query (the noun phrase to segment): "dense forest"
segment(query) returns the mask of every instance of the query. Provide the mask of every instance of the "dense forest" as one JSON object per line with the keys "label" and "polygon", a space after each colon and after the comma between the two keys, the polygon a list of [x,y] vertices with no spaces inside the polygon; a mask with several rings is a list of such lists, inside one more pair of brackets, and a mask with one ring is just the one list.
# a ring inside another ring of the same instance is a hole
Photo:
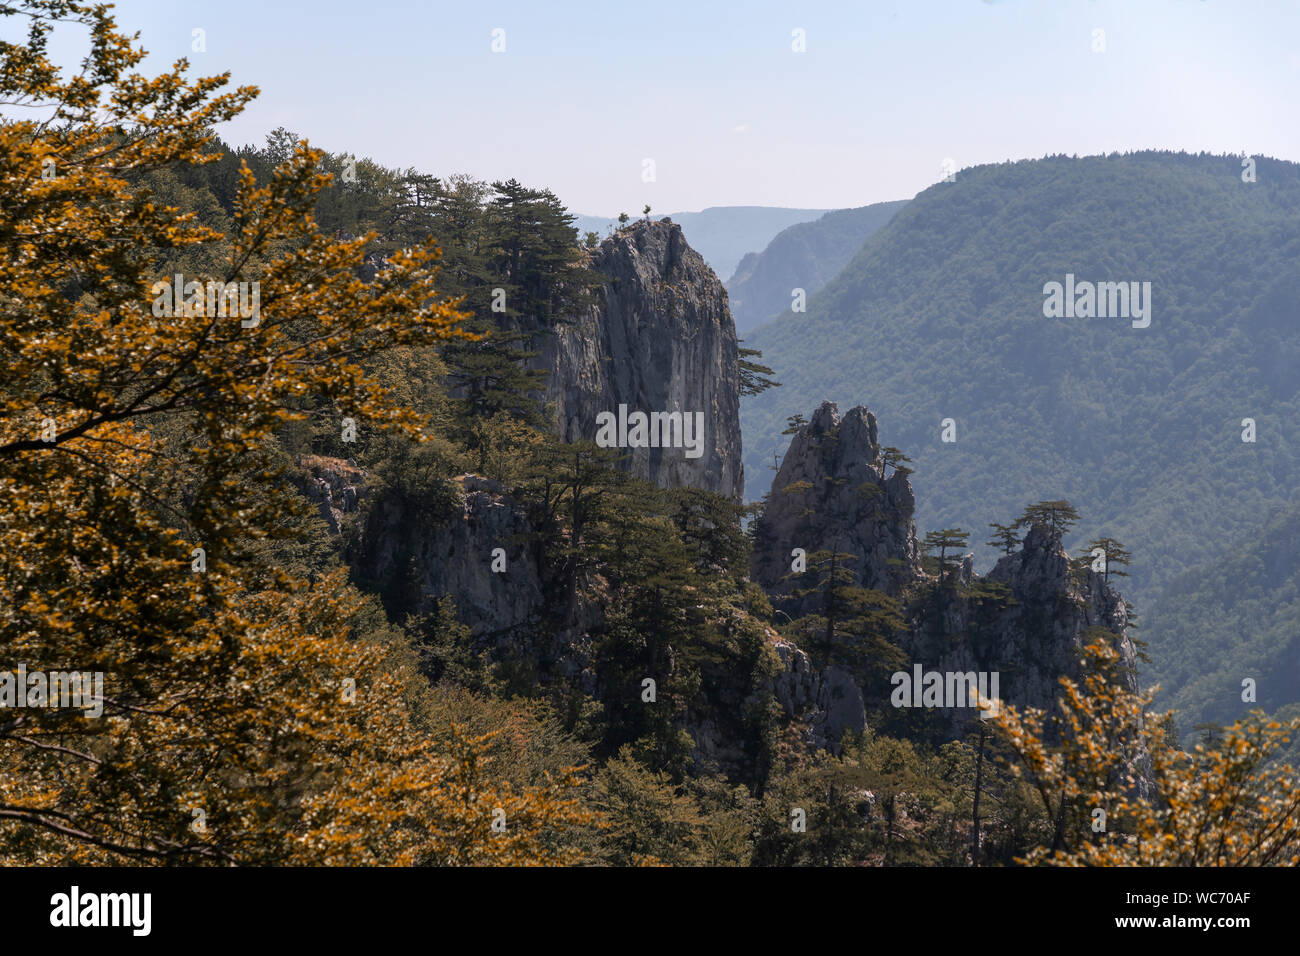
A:
{"label": "dense forest", "polygon": [[1231,723],[1243,694],[1243,680],[1252,680],[1258,705],[1284,720],[1300,711],[1300,597],[1297,591],[1300,568],[1300,508],[1293,504],[1277,509],[1257,534],[1213,561],[1189,569],[1170,584],[1146,617],[1159,624],[1152,627],[1150,678],[1162,686],[1161,704],[1182,714],[1180,724],[1187,733],[1212,734]]}
{"label": "dense forest", "polygon": [[[1066,500],[1028,493],[1011,503],[1004,474],[953,490],[999,496],[1003,561],[984,579],[961,562],[970,535],[948,525],[914,540],[909,475],[932,468],[876,441],[875,421],[860,411],[784,422],[810,460],[848,469],[782,485],[751,506],[697,486],[661,487],[629,474],[619,449],[559,437],[537,356],[551,338],[610,293],[596,257],[667,235],[673,262],[690,259],[667,224],[626,223],[615,236],[579,235],[561,201],[544,186],[386,168],[351,154],[328,154],[280,128],[262,144],[231,148],[213,132],[257,92],[186,77],[184,62],[155,79],[132,75],[143,55],[97,6],[30,0],[27,44],[1,46],[0,95],[52,115],[0,124],[0,500],[0,669],[104,674],[103,714],[42,705],[46,691],[0,717],[0,860],[7,864],[467,864],[752,865],[1275,864],[1300,860],[1300,810],[1289,767],[1270,762],[1289,730],[1257,714],[1189,751],[1136,689],[1123,599],[1110,585],[1127,552],[1102,538],[1103,562],[1068,559],[1061,545],[1080,516]],[[1002,632],[1060,657],[1044,707],[997,706],[995,718],[940,721],[877,693],[924,648],[997,662]],[[779,516],[811,527],[834,500],[895,539],[902,555],[874,570],[829,539],[767,591],[751,572],[763,554],[789,554]],[[467,592],[435,593],[426,586],[428,565],[470,561],[529,599],[527,618],[503,629],[466,620]],[[866,690],[861,721],[813,744],[801,710],[783,705],[802,670]],[[46,58],[48,30],[66,16],[93,27],[92,70],[69,80]],[[796,364],[744,349],[727,357],[741,393],[761,400]],[[254,310],[233,312],[207,282],[258,283]],[[429,548],[443,534],[471,536],[468,551]],[[855,435],[870,459],[836,457]],[[1053,483],[1032,469],[1012,490]],[[1250,805],[1240,817],[1217,812],[1223,799]],[[918,199],[898,214],[922,221],[928,205]],[[994,215],[986,196],[970,212]]]}

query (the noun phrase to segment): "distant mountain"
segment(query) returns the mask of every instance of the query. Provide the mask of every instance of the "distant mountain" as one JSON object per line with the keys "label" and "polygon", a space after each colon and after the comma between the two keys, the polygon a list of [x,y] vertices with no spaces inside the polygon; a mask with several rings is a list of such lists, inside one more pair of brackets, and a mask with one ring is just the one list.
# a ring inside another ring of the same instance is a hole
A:
{"label": "distant mountain", "polygon": [[[905,449],[914,459],[919,531],[959,526],[970,531],[977,565],[992,565],[987,524],[1015,518],[1029,501],[1066,498],[1084,517],[1067,541],[1072,553],[1099,534],[1117,538],[1133,553],[1132,575],[1122,587],[1146,624],[1162,590],[1187,569],[1216,557],[1226,542],[1245,541],[1271,510],[1289,500],[1300,465],[1300,165],[1256,156],[1257,182],[1242,182],[1242,157],[1144,152],[1080,158],[1059,157],[970,168],[921,193],[872,236],[839,275],[809,300],[806,314],[786,314],[744,336],[784,385],[742,402],[748,499],[766,493],[774,454],[786,451],[786,418],[827,400],[869,405],[890,429],[881,442]],[[1045,285],[1082,282],[1150,282],[1149,327],[1140,318],[1046,317]],[[952,419],[956,443],[941,441],[944,420]],[[1195,665],[1208,670],[1228,660],[1221,656]],[[1251,418],[1257,441],[1241,440]],[[1160,653],[1180,653],[1172,636]]]}
{"label": "distant mountain", "polygon": [[[657,220],[666,216],[682,227],[685,237],[691,246],[700,253],[719,278],[724,280],[734,272],[738,263],[746,253],[765,248],[778,233],[792,225],[816,219],[828,210],[757,206],[730,206],[726,207],[710,207],[698,212],[651,213],[651,218]],[[603,239],[617,223],[617,218],[578,215],[574,224],[580,235],[594,230]],[[627,209],[628,215],[638,219],[637,210]]]}
{"label": "distant mountain", "polygon": [[791,308],[792,289],[801,288],[808,296],[825,286],[858,251],[869,236],[886,223],[906,204],[907,199],[829,212],[814,221],[798,223],[779,232],[761,253],[749,253],[742,259],[727,285],[732,313],[738,332],[742,333]]}

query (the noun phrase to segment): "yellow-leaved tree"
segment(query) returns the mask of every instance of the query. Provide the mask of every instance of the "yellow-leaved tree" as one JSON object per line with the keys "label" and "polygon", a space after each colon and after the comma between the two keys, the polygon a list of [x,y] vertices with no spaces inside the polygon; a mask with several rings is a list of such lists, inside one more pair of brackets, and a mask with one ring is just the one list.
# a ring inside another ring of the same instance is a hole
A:
{"label": "yellow-leaved tree", "polygon": [[1052,845],[1034,849],[1022,863],[1077,866],[1291,866],[1300,864],[1300,780],[1295,769],[1274,759],[1300,726],[1300,718],[1283,724],[1257,710],[1228,729],[1216,745],[1197,744],[1190,753],[1180,749],[1170,730],[1170,715],[1150,712],[1151,694],[1133,693],[1121,677],[1122,662],[1113,634],[1088,634],[1081,682],[1062,677],[1058,713],[1050,715],[1035,708],[1022,713],[1005,703],[995,721],[1020,758],[1011,769],[1031,783],[1056,831]]}
{"label": "yellow-leaved tree", "polygon": [[[555,832],[587,823],[567,772],[542,785],[512,786],[490,770],[490,740],[453,729],[441,747],[417,731],[406,700],[413,675],[381,646],[359,639],[354,624],[363,601],[339,571],[300,581],[276,566],[266,543],[289,533],[291,504],[267,449],[278,428],[323,407],[337,414],[340,427],[383,428],[423,441],[425,422],[391,397],[366,364],[389,349],[422,347],[460,332],[461,313],[434,290],[438,252],[432,242],[391,255],[369,282],[359,277],[370,235],[340,242],[318,233],[310,209],[330,178],[316,171],[321,154],[303,145],[262,185],[244,166],[230,233],[221,235],[153,198],[145,183],[153,172],[209,162],[210,127],[237,114],[256,91],[248,86],[221,94],[229,75],[189,80],[184,59],[153,79],[132,71],[146,54],[116,28],[107,7],[62,0],[26,0],[0,6],[8,36],[21,26],[26,41],[0,45],[0,863],[543,863],[567,859]],[[80,71],[68,76],[46,56],[54,28],[82,30],[89,47]],[[206,274],[173,277],[168,266],[181,261],[216,263]]]}

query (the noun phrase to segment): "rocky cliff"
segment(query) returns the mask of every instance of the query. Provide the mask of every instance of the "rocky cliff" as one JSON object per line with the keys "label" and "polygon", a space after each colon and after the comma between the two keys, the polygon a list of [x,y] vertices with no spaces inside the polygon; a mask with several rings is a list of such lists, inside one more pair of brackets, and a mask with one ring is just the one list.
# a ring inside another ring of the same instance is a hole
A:
{"label": "rocky cliff", "polygon": [[781,666],[772,683],[772,692],[786,715],[801,721],[806,729],[804,743],[812,749],[828,749],[837,752],[844,732],[861,733],[866,727],[865,702],[860,688],[852,675],[842,668],[830,666],[817,670],[808,654],[790,642],[778,639],[774,642]]}
{"label": "rocky cliff", "polygon": [[[1099,574],[1073,567],[1057,535],[1040,524],[1029,528],[1018,552],[1004,556],[984,578],[976,574],[969,557],[944,579],[923,570],[912,516],[914,500],[906,470],[888,472],[874,415],[859,405],[840,418],[836,405],[824,402],[791,440],[756,528],[751,575],[771,595],[774,606],[792,617],[824,613],[825,593],[820,590],[796,598],[792,592],[808,588],[816,574],[792,575],[792,550],[833,551],[849,555],[853,586],[883,591],[897,600],[903,621],[889,639],[902,653],[906,671],[999,674],[999,697],[1019,707],[1053,708],[1062,676],[1078,677],[1080,653],[1092,627],[1109,631],[1126,664],[1129,689],[1137,690],[1135,646],[1127,633],[1128,617],[1124,600]],[[868,666],[855,676],[867,714],[875,712],[900,735],[957,737],[976,713],[966,705],[898,709],[892,704],[890,674]],[[797,680],[805,697],[816,686],[843,676],[783,653],[787,666],[786,684]],[[857,719],[831,714],[835,729],[858,726]]]}
{"label": "rocky cliff", "polygon": [[546,604],[542,576],[533,551],[524,544],[532,527],[529,513],[498,482],[469,473],[447,482],[438,501],[414,501],[396,494],[373,494],[372,477],[350,460],[310,454],[299,459],[296,484],[313,503],[362,584],[382,595],[389,605],[404,611],[429,612],[442,596],[454,597],[458,617],[480,641],[509,638],[528,632],[537,622]]}
{"label": "rocky cliff", "polygon": [[542,575],[531,549],[523,543],[531,527],[528,513],[498,483],[470,473],[451,481],[446,507],[435,514],[413,509],[409,503],[390,497],[382,498],[366,514],[362,546],[357,551],[355,564],[361,577],[402,589],[401,603],[426,612],[434,601],[449,594],[455,601],[459,619],[479,638],[504,638],[527,632],[537,622],[545,604]]}
{"label": "rocky cliff", "polygon": [[[914,603],[903,645],[910,663],[920,663],[925,671],[949,673],[999,673],[1000,697],[1021,709],[1030,707],[1053,711],[1063,676],[1079,680],[1081,654],[1092,627],[1108,631],[1124,663],[1128,691],[1137,692],[1136,649],[1128,633],[1128,612],[1123,597],[1097,572],[1073,568],[1058,536],[1039,524],[1029,529],[1019,551],[1002,557],[985,578],[972,574],[955,588],[934,587]],[[953,709],[941,712],[949,734],[954,736],[971,716],[971,710]]]}
{"label": "rocky cliff", "polygon": [[690,458],[681,447],[629,447],[628,470],[662,487],[692,486],[710,490],[739,501],[744,487],[739,419],[739,371],[736,335],[723,285],[701,257],[687,244],[679,226],[666,219],[658,221],[640,220],[605,239],[593,254],[591,267],[605,278],[592,306],[573,320],[539,332],[532,346],[541,352],[535,363],[549,372],[546,400],[555,403],[557,425],[564,440],[597,439],[599,413],[618,413],[621,404],[630,412],[703,413],[702,455]]}
{"label": "rocky cliff", "polygon": [[856,584],[896,595],[919,571],[918,546],[913,522],[914,496],[905,472],[887,473],[888,468],[879,445],[876,417],[863,406],[854,407],[841,418],[836,403],[822,403],[808,424],[795,434],[775,476],[762,516],[757,521],[751,575],[772,597],[774,605],[793,617],[806,613],[817,598],[792,598],[791,594],[800,584],[791,574],[794,548],[809,554],[829,550],[852,555]]}

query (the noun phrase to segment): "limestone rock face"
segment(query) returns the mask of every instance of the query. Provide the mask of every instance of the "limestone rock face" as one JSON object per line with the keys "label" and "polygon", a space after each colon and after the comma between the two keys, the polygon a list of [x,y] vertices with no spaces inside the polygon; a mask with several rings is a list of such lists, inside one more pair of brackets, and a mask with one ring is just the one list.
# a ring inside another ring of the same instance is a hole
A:
{"label": "limestone rock face", "polygon": [[798,599],[789,595],[801,583],[785,577],[792,571],[792,550],[800,547],[809,555],[821,550],[852,554],[856,585],[895,594],[920,571],[913,515],[915,498],[905,473],[886,474],[887,468],[878,442],[876,417],[863,406],[854,407],[841,418],[835,403],[825,402],[817,410],[808,424],[793,436],[773,483],[764,513],[757,524],[751,575],[773,598],[774,604],[794,617],[806,612],[814,597]]}
{"label": "limestone rock face", "polygon": [[308,455],[298,461],[299,467],[303,470],[299,479],[299,487],[307,498],[317,504],[321,516],[328,526],[332,534],[340,534],[344,515],[356,512],[366,489],[366,472],[358,467],[355,461],[315,455]]}
{"label": "limestone rock face", "polygon": [[826,744],[832,751],[838,751],[841,737],[844,732],[860,733],[866,728],[865,703],[861,690],[850,673],[840,668],[828,667],[822,673],[821,689],[818,699],[819,710],[823,716],[820,722],[814,723],[814,727],[820,729]]}
{"label": "limestone rock face", "polygon": [[784,669],[776,675],[773,682],[774,695],[784,710],[793,717],[815,706],[820,690],[820,681],[807,654],[789,641],[777,641],[774,645]]}
{"label": "limestone rock face", "polygon": [[[925,671],[998,673],[1000,697],[1020,709],[1031,707],[1052,710],[1060,690],[1059,679],[1065,675],[1078,680],[1085,630],[1096,626],[1113,632],[1115,645],[1125,664],[1128,690],[1137,692],[1136,649],[1127,632],[1128,616],[1124,600],[1096,571],[1074,572],[1058,535],[1037,524],[1027,532],[1020,551],[1001,558],[986,577],[975,582],[1004,586],[1010,600],[982,601],[973,593],[954,589],[927,603],[914,621],[905,643],[910,664],[920,664]],[[942,712],[954,736],[973,715],[972,709],[956,708]]]}
{"label": "limestone rock face", "polygon": [[597,415],[607,411],[617,415],[621,403],[628,411],[702,413],[704,430],[701,457],[689,458],[683,448],[628,448],[630,473],[666,488],[686,486],[706,488],[739,502],[743,489],[739,403],[740,372],[735,330],[722,284],[700,255],[688,245],[679,226],[666,219],[655,222],[641,220],[605,239],[595,252],[590,266],[606,278],[591,307],[571,321],[536,333],[532,347],[541,352],[533,363],[549,371],[546,400],[555,403],[558,430],[566,441],[597,438]]}
{"label": "limestone rock face", "polygon": [[1059,537],[1037,524],[1026,535],[1020,552],[1002,557],[988,575],[988,580],[1007,584],[1016,602],[1000,614],[1000,646],[1002,656],[1025,662],[1024,678],[1012,681],[1015,702],[1040,707],[1048,707],[1060,688],[1057,681],[1060,676],[1078,677],[1078,659],[1083,633],[1088,627],[1101,627],[1116,633],[1116,645],[1127,667],[1128,691],[1137,692],[1136,649],[1127,632],[1128,612],[1122,596],[1110,587],[1102,575],[1089,569],[1080,581],[1070,571],[1069,560]]}
{"label": "limestone rock face", "polygon": [[865,704],[861,691],[851,674],[839,668],[829,667],[818,672],[805,652],[788,641],[778,640],[774,645],[783,667],[772,681],[772,693],[787,715],[806,721],[808,728],[806,743],[811,748],[827,748],[837,752],[843,733],[847,730],[860,734],[866,727]]}
{"label": "limestone rock face", "polygon": [[[363,580],[369,579],[381,587],[403,587],[402,602],[427,611],[438,598],[449,594],[456,602],[459,619],[479,637],[507,635],[534,622],[545,604],[540,573],[531,550],[521,543],[521,536],[531,529],[528,513],[495,482],[470,473],[451,482],[449,511],[435,515],[413,514],[399,502],[382,498],[369,513],[354,565]],[[504,570],[493,571],[495,549],[504,551]]]}
{"label": "limestone rock face", "polygon": [[[1136,692],[1136,650],[1128,634],[1125,601],[1097,572],[1074,570],[1057,534],[1038,524],[1028,530],[1019,551],[1003,557],[984,578],[975,572],[973,554],[963,555],[957,572],[944,584],[921,568],[912,514],[914,501],[906,473],[887,474],[874,415],[859,405],[841,417],[835,404],[823,403],[792,439],[756,528],[751,575],[772,597],[773,606],[794,617],[821,612],[824,597],[819,591],[796,599],[791,591],[810,587],[825,575],[792,576],[792,550],[847,552],[855,586],[876,589],[900,598],[907,624],[896,637],[910,675],[915,669],[946,674],[998,674],[998,697],[1019,707],[1054,708],[1061,677],[1077,678],[1089,627],[1109,630],[1125,664],[1128,687]],[[834,673],[818,668],[798,647],[777,648],[786,667],[773,686],[778,703],[792,716],[804,710],[824,723],[815,744],[833,744],[844,727],[859,728],[861,710],[878,711],[901,734],[958,737],[978,712],[961,704],[912,713],[892,708],[892,685],[879,675]]]}

